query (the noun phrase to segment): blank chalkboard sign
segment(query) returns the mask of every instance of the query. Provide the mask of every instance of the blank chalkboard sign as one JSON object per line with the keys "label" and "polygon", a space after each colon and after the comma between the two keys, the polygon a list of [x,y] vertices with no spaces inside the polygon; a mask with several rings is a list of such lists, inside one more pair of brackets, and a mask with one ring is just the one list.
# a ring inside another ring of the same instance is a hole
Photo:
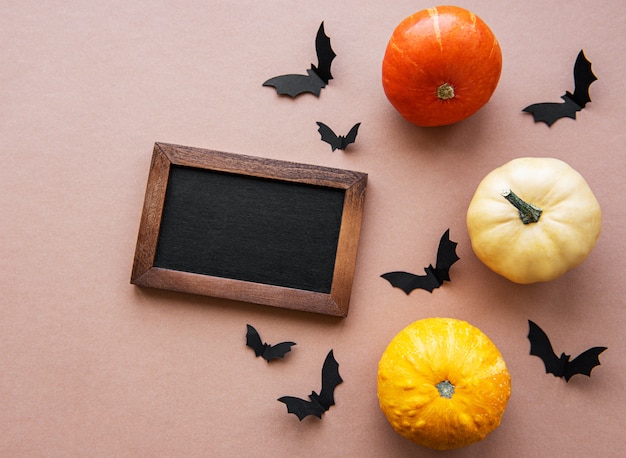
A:
{"label": "blank chalkboard sign", "polygon": [[260,158],[168,144],[157,143],[154,148],[131,278],[133,284],[205,295],[345,317],[348,311],[357,251],[367,177],[365,173]]}

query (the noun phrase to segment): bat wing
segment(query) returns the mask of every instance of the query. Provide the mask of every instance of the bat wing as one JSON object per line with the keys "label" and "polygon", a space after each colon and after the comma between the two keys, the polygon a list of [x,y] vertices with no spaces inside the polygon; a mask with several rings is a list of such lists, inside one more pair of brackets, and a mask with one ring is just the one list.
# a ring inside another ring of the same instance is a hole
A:
{"label": "bat wing", "polygon": [[267,346],[263,354],[263,358],[269,362],[274,359],[284,358],[287,353],[291,351],[291,347],[297,343],[293,342],[281,342],[281,343],[274,345]]}
{"label": "bat wing", "polygon": [[573,360],[566,364],[564,375],[567,382],[574,374],[582,374],[590,376],[593,368],[601,364],[599,360],[599,355],[608,348],[606,347],[594,347],[582,353]]}
{"label": "bat wing", "polygon": [[432,266],[428,266],[431,267],[426,269],[427,275],[418,275],[402,271],[396,271],[382,274],[381,277],[389,281],[392,286],[402,289],[408,296],[414,289],[423,289],[431,292],[440,286],[441,284],[434,275]]}
{"label": "bat wing", "polygon": [[[322,370],[322,388],[318,397],[317,395],[317,400],[324,410],[325,411],[335,404],[334,397],[334,390],[343,380],[340,375],[338,370],[339,366],[334,357],[333,350],[331,350],[328,354],[324,362]],[[314,398],[314,394],[313,392],[312,398]]]}
{"label": "bat wing", "polygon": [[262,356],[265,350],[265,346],[262,341],[259,334],[253,326],[247,324],[246,345],[254,350],[256,356]]}
{"label": "bat wing", "polygon": [[325,33],[324,28],[324,23],[322,22],[318,30],[316,37],[316,52],[318,60],[318,66],[312,65],[311,68],[326,85],[332,77],[331,70],[331,64],[336,55],[331,46],[330,39]]}
{"label": "bat wing", "polygon": [[331,146],[333,152],[334,151],[342,146],[339,138],[330,127],[321,122],[317,122],[318,127],[319,125],[318,131],[321,136],[321,140],[327,143]]}
{"label": "bat wing", "polygon": [[441,237],[438,248],[436,266],[434,270],[434,275],[441,285],[444,281],[450,281],[449,272],[451,266],[460,259],[456,253],[457,242],[454,242],[449,239],[449,228]]}
{"label": "bat wing", "polygon": [[530,350],[530,354],[541,358],[545,365],[546,373],[551,373],[557,377],[562,377],[564,374],[564,366],[563,361],[555,354],[549,339],[545,333],[540,327],[530,320],[528,320],[529,324],[529,332],[528,337],[531,346]]}
{"label": "bat wing", "polygon": [[300,398],[289,396],[284,396],[278,399],[278,401],[283,402],[287,407],[287,412],[295,414],[301,422],[306,416],[313,415],[321,419],[324,409],[318,403],[311,401],[304,400]]}
{"label": "bat wing", "polygon": [[582,108],[571,98],[566,95],[561,98],[565,101],[562,103],[556,103],[552,102],[532,104],[523,109],[522,111],[532,114],[535,122],[543,122],[550,126],[559,119],[565,117],[576,119],[576,112]]}
{"label": "bat wing", "polygon": [[591,68],[591,63],[585,56],[582,50],[578,54],[574,67],[574,75],[575,89],[573,94],[568,92],[567,95],[572,98],[575,103],[579,105],[581,109],[585,107],[586,103],[590,102],[589,87],[597,78]]}
{"label": "bat wing", "polygon": [[307,70],[307,75],[295,74],[280,75],[269,79],[264,82],[262,86],[274,87],[279,95],[287,95],[293,98],[303,93],[311,93],[319,97],[322,88],[327,84],[311,69]]}
{"label": "bat wing", "polygon": [[345,149],[348,145],[355,142],[358,133],[358,129],[359,129],[361,123],[358,123],[353,126],[345,137],[341,149]]}

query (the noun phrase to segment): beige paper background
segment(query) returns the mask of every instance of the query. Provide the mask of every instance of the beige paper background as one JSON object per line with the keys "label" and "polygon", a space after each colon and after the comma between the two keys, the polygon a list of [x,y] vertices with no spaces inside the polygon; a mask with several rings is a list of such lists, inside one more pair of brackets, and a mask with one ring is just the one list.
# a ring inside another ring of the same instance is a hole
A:
{"label": "beige paper background", "polygon": [[[380,64],[388,38],[400,19],[431,4],[423,2],[285,1],[90,2],[4,1],[0,21],[0,266],[0,456],[440,456],[395,434],[378,408],[376,389],[377,360],[394,334],[414,320],[435,315],[465,319],[484,331],[500,348],[512,374],[513,392],[501,427],[482,442],[446,456],[620,456],[624,448],[625,400],[624,299],[625,156],[624,73],[625,14],[623,1],[458,1],[488,22],[502,45],[505,67],[492,101],[472,118],[451,127],[422,130],[403,121],[387,103],[380,84]],[[131,286],[129,279],[152,147],[158,141],[369,172],[369,183],[350,313],[342,319]],[[465,212],[476,185],[488,171],[517,156],[554,156],[568,162],[586,178],[603,208],[604,225],[595,249],[582,265],[552,283],[517,286],[492,273],[473,256],[465,226]],[[319,97],[282,98],[260,84],[273,75],[304,71],[315,58],[313,37],[322,19],[338,56],[333,65],[334,79]],[[569,383],[545,374],[541,360],[528,354],[527,319],[533,319],[549,333],[556,350],[576,354],[594,345],[608,346],[591,378],[576,376]],[[573,120],[563,119],[550,128],[519,111],[531,102],[554,101],[573,86],[571,70],[578,50],[584,49],[600,79],[591,86],[592,103]],[[437,242],[446,227],[458,245],[459,262],[451,269],[452,282],[430,294],[419,290],[408,297],[379,277],[384,272],[400,269],[418,271],[434,259]],[[321,363],[332,347],[345,382],[336,389],[336,405],[319,421],[311,417],[301,423],[275,399],[283,395],[305,396],[319,385]],[[286,360],[268,365],[245,347],[245,323],[253,323],[266,341],[296,340],[297,345]],[[316,120],[341,132],[362,121],[357,142],[344,152],[334,152],[318,138]]]}

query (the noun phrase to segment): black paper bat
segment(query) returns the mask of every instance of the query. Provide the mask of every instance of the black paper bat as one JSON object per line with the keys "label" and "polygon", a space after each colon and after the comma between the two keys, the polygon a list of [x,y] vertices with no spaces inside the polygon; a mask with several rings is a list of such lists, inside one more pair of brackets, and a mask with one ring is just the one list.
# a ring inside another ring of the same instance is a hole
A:
{"label": "black paper bat", "polygon": [[444,281],[450,281],[449,272],[451,266],[460,259],[456,253],[457,242],[449,241],[449,228],[441,237],[438,248],[436,265],[434,268],[431,263],[425,270],[426,275],[418,275],[402,271],[398,271],[382,274],[381,277],[389,281],[393,287],[401,288],[408,296],[414,289],[424,289],[432,293],[433,290],[440,287]]}
{"label": "black paper bat", "polygon": [[350,130],[346,136],[337,136],[333,130],[325,124],[321,122],[316,122],[319,127],[318,131],[321,135],[321,140],[329,144],[334,152],[336,149],[345,150],[348,145],[355,142],[359,127],[360,127],[360,123],[355,124]]}
{"label": "black paper bat", "polygon": [[307,70],[307,75],[295,74],[290,74],[273,77],[264,82],[262,86],[267,86],[274,87],[279,95],[287,95],[294,98],[302,93],[309,92],[314,94],[319,97],[321,89],[325,87],[332,78],[331,69],[331,64],[336,55],[331,46],[329,37],[325,34],[324,27],[324,23],[322,22],[317,32],[315,45],[318,61],[318,65],[311,64],[311,68]]}
{"label": "black paper bat", "polygon": [[331,349],[324,362],[322,370],[322,388],[319,395],[314,390],[309,396],[310,401],[295,397],[289,396],[285,396],[278,399],[278,401],[283,402],[287,407],[288,413],[293,413],[302,421],[306,416],[313,415],[321,419],[323,413],[329,410],[332,405],[335,405],[334,396],[334,389],[343,381],[338,370],[339,366],[333,355],[333,350]]}
{"label": "black paper bat", "polygon": [[282,342],[275,345],[272,345],[262,342],[260,336],[254,327],[248,324],[247,323],[246,345],[254,350],[256,357],[262,356],[268,363],[272,360],[279,358],[284,358],[285,354],[291,351],[291,347],[297,343],[291,342]]}
{"label": "black paper bat", "polygon": [[591,62],[587,60],[582,50],[578,54],[574,67],[574,75],[575,89],[573,94],[568,91],[561,97],[564,101],[563,103],[539,103],[528,106],[521,111],[532,113],[535,122],[543,122],[550,126],[559,119],[565,117],[576,119],[576,113],[584,108],[586,104],[591,101],[589,94],[589,87],[597,78],[592,71],[591,66]]}
{"label": "black paper bat", "polygon": [[545,333],[540,327],[529,319],[529,331],[528,338],[531,345],[530,354],[540,357],[543,361],[546,369],[546,373],[551,373],[556,377],[564,377],[567,382],[573,375],[582,374],[590,376],[592,369],[596,366],[600,365],[599,356],[608,347],[594,347],[585,351],[571,361],[569,360],[571,355],[563,353],[558,358],[555,354],[549,339]]}

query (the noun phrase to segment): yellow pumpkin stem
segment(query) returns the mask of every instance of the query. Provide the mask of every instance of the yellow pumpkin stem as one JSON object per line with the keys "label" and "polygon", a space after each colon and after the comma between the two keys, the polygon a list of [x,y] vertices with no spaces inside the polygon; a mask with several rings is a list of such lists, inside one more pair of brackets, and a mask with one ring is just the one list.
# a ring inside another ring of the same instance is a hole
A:
{"label": "yellow pumpkin stem", "polygon": [[507,199],[510,203],[518,209],[520,218],[524,225],[525,224],[534,223],[538,222],[542,212],[540,208],[532,204],[526,202],[516,195],[511,189],[506,189],[501,192],[501,195]]}
{"label": "yellow pumpkin stem", "polygon": [[438,389],[438,391],[441,397],[444,397],[448,399],[451,399],[453,394],[454,394],[454,386],[450,381],[446,380],[445,380],[434,386]]}
{"label": "yellow pumpkin stem", "polygon": [[452,86],[448,83],[444,83],[437,88],[437,97],[441,100],[447,100],[455,97],[455,92],[453,86]]}

